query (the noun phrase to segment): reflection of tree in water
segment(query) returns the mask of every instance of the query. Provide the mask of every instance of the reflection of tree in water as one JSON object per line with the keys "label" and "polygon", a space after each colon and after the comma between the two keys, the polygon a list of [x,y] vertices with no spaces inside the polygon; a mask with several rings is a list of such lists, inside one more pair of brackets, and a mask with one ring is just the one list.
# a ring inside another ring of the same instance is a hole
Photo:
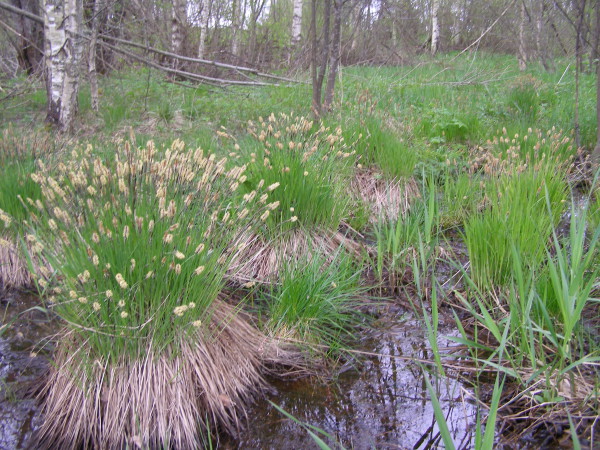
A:
{"label": "reflection of tree in water", "polygon": [[[440,438],[424,380],[422,369],[409,359],[427,359],[430,355],[426,336],[418,323],[407,321],[392,328],[378,331],[362,343],[360,350],[366,354],[357,362],[350,363],[335,380],[300,380],[292,384],[276,383],[279,392],[271,400],[303,422],[319,428],[333,436],[347,448],[397,447],[418,448],[435,445]],[[242,446],[285,448],[299,448],[314,445],[310,437],[303,428],[285,419],[266,402],[260,401],[249,414],[251,419],[240,441]],[[430,376],[447,418],[448,423],[456,443],[463,447],[471,441],[476,412],[472,405],[461,400],[461,385],[453,379],[436,379]]]}

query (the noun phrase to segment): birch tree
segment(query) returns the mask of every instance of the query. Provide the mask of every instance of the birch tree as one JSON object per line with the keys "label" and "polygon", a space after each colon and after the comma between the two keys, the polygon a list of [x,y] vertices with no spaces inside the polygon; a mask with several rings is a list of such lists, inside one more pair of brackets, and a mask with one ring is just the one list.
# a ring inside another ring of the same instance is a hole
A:
{"label": "birch tree", "polygon": [[103,1],[105,0],[94,0],[92,17],[91,22],[91,33],[88,52],[88,76],[90,84],[91,104],[93,110],[98,112],[99,105],[98,84],[97,80],[96,59],[96,47],[98,35],[99,21],[99,13],[104,8]]}
{"label": "birch tree", "polygon": [[72,131],[74,118],[77,111],[77,97],[79,85],[80,65],[82,54],[81,30],[83,5],[81,0],[44,0],[45,57],[46,61],[47,105],[47,122],[57,125],[62,131]]}
{"label": "birch tree", "polygon": [[432,16],[432,22],[431,45],[431,54],[434,55],[437,53],[438,49],[440,32],[439,17],[439,12],[440,0],[432,0],[432,8],[431,12]]}
{"label": "birch tree", "polygon": [[526,26],[527,14],[525,0],[521,0],[520,5],[520,16],[519,35],[518,58],[519,67],[520,71],[525,71],[527,63],[527,59],[525,37],[525,30]]}
{"label": "birch tree", "polygon": [[186,0],[174,0],[172,8],[172,17],[171,40],[171,52],[179,55],[182,53],[185,29],[185,26],[187,22],[187,4]]}
{"label": "birch tree", "polygon": [[232,0],[231,23],[232,34],[231,49],[231,53],[236,56],[239,56],[239,52],[241,36],[241,29],[243,25],[242,8],[242,0]]}
{"label": "birch tree", "polygon": [[208,28],[209,10],[209,0],[200,0],[199,28],[199,42],[198,46],[197,57],[200,59],[204,58],[206,46],[206,37]]}
{"label": "birch tree", "polygon": [[291,41],[291,46],[292,48],[296,47],[300,41],[301,38],[302,24],[303,0],[293,0],[293,14],[292,18]]}

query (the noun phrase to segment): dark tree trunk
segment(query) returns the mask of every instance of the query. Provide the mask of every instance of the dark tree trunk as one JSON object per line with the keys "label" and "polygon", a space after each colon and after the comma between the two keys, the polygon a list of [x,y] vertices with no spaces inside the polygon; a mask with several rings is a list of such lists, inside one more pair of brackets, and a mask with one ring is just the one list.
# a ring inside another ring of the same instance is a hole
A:
{"label": "dark tree trunk", "polygon": [[[312,104],[313,113],[318,117],[322,112],[322,88],[329,57],[330,42],[331,0],[324,0],[323,29],[321,44],[319,47],[317,40],[316,26],[317,20],[317,0],[312,0],[311,5],[312,18],[311,27],[311,34],[312,48],[311,63],[313,95]],[[319,63],[319,55],[321,58]]]}
{"label": "dark tree trunk", "polygon": [[331,108],[333,102],[334,90],[340,62],[341,44],[341,32],[342,12],[343,0],[334,0],[334,17],[333,32],[331,46],[331,53],[328,78],[325,93],[324,105],[324,110],[329,111]]}
{"label": "dark tree trunk", "polygon": [[[20,35],[16,44],[17,57],[20,68],[30,74],[41,71],[44,54],[43,50],[44,46],[43,35],[44,37],[43,25],[22,15],[17,15],[14,24],[15,28]],[[11,4],[16,7],[31,13],[37,16],[42,16],[38,0],[12,0]]]}

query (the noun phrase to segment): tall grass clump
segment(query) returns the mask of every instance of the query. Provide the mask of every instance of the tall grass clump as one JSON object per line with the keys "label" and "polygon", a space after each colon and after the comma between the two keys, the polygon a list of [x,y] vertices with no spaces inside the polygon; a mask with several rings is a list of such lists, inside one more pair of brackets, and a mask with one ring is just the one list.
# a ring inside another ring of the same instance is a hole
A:
{"label": "tall grass clump", "polygon": [[[239,408],[262,383],[261,370],[266,362],[279,360],[274,351],[276,345],[265,339],[220,296],[230,259],[237,250],[239,231],[260,220],[260,216],[277,208],[267,201],[268,193],[260,189],[256,199],[232,200],[244,176],[244,167],[225,168],[227,161],[201,151],[186,151],[182,142],[177,140],[161,155],[150,141],[145,148],[133,149],[127,143],[107,162],[93,155],[91,147],[73,152],[68,164],[59,164],[56,176],[48,175],[43,164],[34,179],[42,189],[43,199],[32,208],[26,240],[34,253],[43,255],[53,270],[44,269],[36,280],[50,307],[63,319],[69,331],[60,342],[54,365],[44,389],[45,422],[40,432],[42,441],[50,446],[64,444],[121,447],[136,437],[146,446],[194,447],[201,444],[201,424],[219,425],[231,430],[237,426]],[[257,202],[264,192],[264,203]]]}
{"label": "tall grass clump", "polygon": [[[329,253],[345,240],[338,230],[342,222],[350,217],[352,201],[347,191],[348,181],[352,174],[355,153],[345,142],[340,129],[332,130],[301,117],[283,114],[276,116],[272,113],[267,120],[259,119],[258,123],[248,122],[248,129],[250,138],[242,142],[240,150],[247,152],[246,175],[241,183],[240,195],[244,198],[263,204],[266,198],[256,190],[256,186],[262,187],[269,195],[270,205],[262,215],[264,225],[258,232],[248,236],[249,245],[236,261],[232,271],[243,278],[266,279],[274,275],[285,260],[318,249]],[[234,139],[227,133],[220,130],[219,135],[227,139]],[[235,143],[236,149],[241,145]]]}
{"label": "tall grass clump", "polygon": [[538,273],[525,264],[517,247],[513,245],[510,252],[511,276],[506,289],[492,297],[477,288],[476,280],[464,272],[465,279],[469,287],[468,298],[458,294],[462,305],[474,320],[474,328],[468,333],[457,318],[457,324],[463,335],[456,340],[470,349],[472,361],[483,371],[490,368],[505,372],[517,387],[510,402],[520,405],[512,419],[523,423],[529,419],[531,428],[542,424],[534,419],[542,416],[553,423],[567,424],[567,416],[576,412],[581,418],[579,428],[588,434],[594,428],[594,419],[599,413],[598,404],[597,363],[600,359],[600,349],[597,341],[587,328],[596,321],[598,299],[593,296],[598,282],[598,268],[594,266],[600,231],[587,229],[588,213],[585,209],[572,216],[568,234],[560,236],[554,227],[545,257],[552,294],[539,289]]}
{"label": "tall grass clump", "polygon": [[540,108],[540,100],[538,92],[542,84],[541,80],[536,79],[532,74],[526,74],[515,79],[510,85],[506,99],[507,106],[510,111],[515,113],[529,124],[537,118]]}
{"label": "tall grass clump", "polygon": [[[531,268],[537,268],[544,258],[546,247],[553,228],[557,225],[568,194],[566,182],[558,176],[549,174],[545,176],[532,170],[528,170],[523,173],[503,176],[491,184],[488,194],[490,205],[488,209],[471,217],[466,223],[464,232],[470,260],[472,276],[479,286],[491,289],[495,286],[504,285],[511,279],[511,252],[512,245],[516,247],[526,265]],[[547,191],[553,210],[548,210],[545,199]]]}
{"label": "tall grass clump", "polygon": [[436,189],[436,184],[431,176],[422,184],[421,191],[422,201],[416,202],[408,209],[393,220],[383,220],[377,223],[374,228],[376,244],[376,260],[374,266],[375,272],[381,282],[386,272],[394,284],[395,275],[404,267],[413,263],[418,259],[425,259],[435,245],[439,229],[439,204]]}
{"label": "tall grass clump", "polygon": [[[503,137],[493,142],[491,148],[472,164],[471,171],[482,170],[488,177],[485,189],[487,208],[478,214],[472,215],[465,225],[465,239],[469,252],[472,276],[478,286],[488,289],[508,283],[511,276],[511,250],[514,245],[528,268],[536,269],[542,261],[552,230],[558,223],[564,210],[569,190],[564,177],[569,169],[572,156],[569,141],[559,132],[546,138],[537,133],[531,140],[524,138],[524,142],[537,141],[530,149],[521,147],[516,141],[518,136],[511,140]],[[549,209],[546,200],[547,195],[549,200]]]}
{"label": "tall grass clump", "polygon": [[359,136],[361,137],[360,145],[357,145],[357,152],[360,156],[360,163],[365,166],[370,167],[374,166],[389,179],[400,178],[407,178],[412,176],[416,165],[419,159],[419,151],[403,140],[385,124],[385,118],[371,114],[354,121],[349,122],[347,127],[344,131],[344,136],[349,140]]}
{"label": "tall grass clump", "polygon": [[483,202],[482,182],[481,178],[467,173],[454,174],[448,169],[444,175],[443,183],[440,189],[440,227],[445,228],[460,227],[467,221],[469,217],[476,213]]}
{"label": "tall grass clump", "polygon": [[28,217],[27,209],[41,200],[41,188],[31,179],[31,175],[35,170],[35,159],[40,158],[47,158],[56,151],[58,145],[52,141],[50,136],[42,133],[32,133],[21,135],[10,126],[0,134],[0,216],[3,220],[5,226],[0,228],[0,283],[0,288],[20,288],[30,285],[31,279],[19,236],[22,231],[22,221]]}
{"label": "tall grass clump", "polygon": [[279,281],[262,294],[262,303],[267,305],[267,320],[265,327],[269,332],[281,338],[303,343],[320,354],[338,350],[352,338],[352,325],[356,324],[357,312],[356,308],[360,297],[366,291],[360,284],[360,271],[351,257],[341,249],[330,262],[325,256],[305,257],[298,260],[285,262],[281,271]]}
{"label": "tall grass clump", "polygon": [[[254,145],[247,171],[249,186],[263,182],[265,186],[280,186],[269,198],[279,203],[278,211],[270,215],[266,222],[268,229],[277,232],[284,231],[302,226],[308,228],[316,227],[331,230],[336,230],[341,221],[349,216],[349,198],[345,194],[345,182],[350,176],[356,151],[350,149],[344,139],[340,128],[333,130],[302,117],[291,115],[281,114],[277,117],[273,114],[267,119],[257,123],[249,122],[248,127],[249,134],[254,138]],[[252,195],[253,189],[248,189],[248,195]]]}

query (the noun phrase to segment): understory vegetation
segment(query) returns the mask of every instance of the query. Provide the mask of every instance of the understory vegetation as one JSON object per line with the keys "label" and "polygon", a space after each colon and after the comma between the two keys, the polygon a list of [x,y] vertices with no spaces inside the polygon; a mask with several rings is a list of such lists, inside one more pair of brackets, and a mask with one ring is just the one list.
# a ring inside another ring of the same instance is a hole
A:
{"label": "understory vegetation", "polygon": [[[522,74],[512,57],[463,55],[420,61],[417,67],[347,67],[340,76],[344,94],[326,119],[312,119],[309,86],[300,84],[262,88],[232,87],[217,90],[170,82],[143,67],[122,71],[100,80],[103,95],[101,113],[91,111],[88,90],[81,89],[79,131],[69,142],[36,125],[44,114],[39,91],[24,92],[21,98],[5,100],[0,116],[5,127],[0,138],[0,284],[6,288],[25,283],[36,287],[45,308],[62,319],[67,330],[44,390],[47,397],[42,437],[48,446],[67,442],[129,444],[134,436],[146,444],[183,446],[208,445],[212,433],[235,430],[243,420],[243,405],[264,386],[264,373],[331,371],[351,348],[359,329],[370,326],[366,305],[401,302],[421,319],[434,354],[425,371],[459,378],[480,397],[478,424],[475,439],[484,449],[493,443],[494,423],[504,423],[496,442],[518,443],[519,436],[558,435],[556,428],[571,429],[573,440],[591,441],[600,410],[600,306],[600,186],[585,157],[595,144],[594,75],[581,73],[580,120],[581,149],[575,146],[573,131],[574,75],[568,60],[558,61],[554,73],[532,65]],[[171,396],[165,404],[149,405],[144,391],[152,379]],[[441,325],[457,328],[453,347],[437,348]],[[96,423],[88,428],[61,421],[68,404],[78,423]],[[182,379],[180,392],[168,382]],[[86,404],[86,389],[96,399]],[[126,377],[118,367],[132,368]]]}

